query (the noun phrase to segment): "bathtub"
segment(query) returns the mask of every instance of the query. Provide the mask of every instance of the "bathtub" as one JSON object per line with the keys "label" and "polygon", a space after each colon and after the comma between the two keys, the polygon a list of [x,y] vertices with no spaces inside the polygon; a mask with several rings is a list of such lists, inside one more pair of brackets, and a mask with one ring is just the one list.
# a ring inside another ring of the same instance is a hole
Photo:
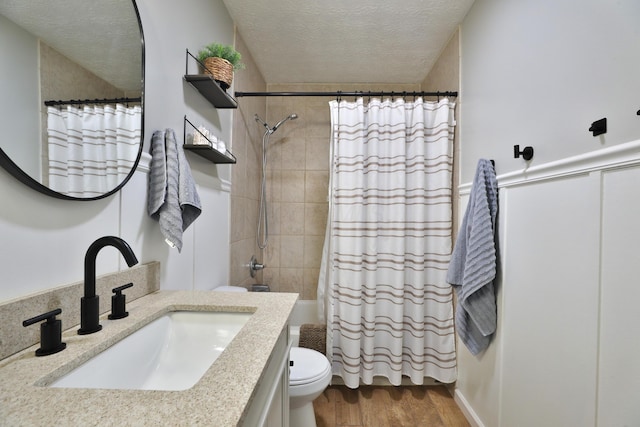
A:
{"label": "bathtub", "polygon": [[292,342],[292,346],[298,346],[299,342],[300,328],[302,324],[312,323],[313,324],[318,323],[317,310],[317,300],[298,300],[295,304],[294,308],[290,317],[290,334]]}

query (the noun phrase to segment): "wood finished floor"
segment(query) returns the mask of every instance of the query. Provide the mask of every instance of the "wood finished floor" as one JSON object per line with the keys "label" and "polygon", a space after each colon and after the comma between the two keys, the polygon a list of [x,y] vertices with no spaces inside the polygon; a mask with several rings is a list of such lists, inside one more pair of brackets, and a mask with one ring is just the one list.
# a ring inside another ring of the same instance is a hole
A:
{"label": "wood finished floor", "polygon": [[470,426],[447,390],[444,386],[404,386],[400,387],[384,386],[362,386],[355,391],[344,386],[329,386],[313,403],[318,427],[337,427],[341,426],[358,427],[466,427]]}

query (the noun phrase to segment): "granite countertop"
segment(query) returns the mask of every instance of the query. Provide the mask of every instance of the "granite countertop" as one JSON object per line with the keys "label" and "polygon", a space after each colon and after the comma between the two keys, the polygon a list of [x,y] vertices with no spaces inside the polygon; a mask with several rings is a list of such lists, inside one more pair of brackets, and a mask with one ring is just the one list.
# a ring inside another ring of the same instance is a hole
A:
{"label": "granite countertop", "polygon": [[[290,293],[234,293],[202,291],[159,291],[126,304],[129,317],[119,320],[108,320],[105,315],[101,316],[102,331],[89,335],[77,335],[77,326],[63,332],[63,342],[67,343],[67,349],[50,356],[36,357],[34,353],[39,344],[0,361],[0,422],[3,426],[76,425],[88,426],[95,425],[190,425],[235,426],[240,423],[248,408],[255,389],[259,383],[274,347],[288,320],[298,295]],[[207,311],[232,311],[255,312],[242,329],[194,387],[184,391],[126,390],[49,388],[45,386],[136,330],[166,313],[174,310]]]}

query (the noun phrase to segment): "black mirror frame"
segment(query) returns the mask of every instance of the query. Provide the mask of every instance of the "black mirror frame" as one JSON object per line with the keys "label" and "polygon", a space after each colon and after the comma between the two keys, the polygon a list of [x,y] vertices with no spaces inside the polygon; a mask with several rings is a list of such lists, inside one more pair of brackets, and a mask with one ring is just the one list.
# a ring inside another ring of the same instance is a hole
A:
{"label": "black mirror frame", "polygon": [[135,0],[131,0],[139,26],[141,42],[141,62],[142,66],[141,75],[141,103],[142,107],[140,145],[137,157],[131,170],[125,179],[116,187],[108,192],[98,196],[85,198],[69,196],[55,191],[39,182],[22,170],[19,166],[15,164],[7,154],[0,147],[0,165],[18,180],[29,187],[43,194],[59,199],[81,201],[90,201],[97,200],[111,196],[120,190],[131,178],[135,172],[139,163],[143,149],[144,141],[144,123],[145,119],[144,115],[145,85],[145,46],[143,29],[138,8]]}

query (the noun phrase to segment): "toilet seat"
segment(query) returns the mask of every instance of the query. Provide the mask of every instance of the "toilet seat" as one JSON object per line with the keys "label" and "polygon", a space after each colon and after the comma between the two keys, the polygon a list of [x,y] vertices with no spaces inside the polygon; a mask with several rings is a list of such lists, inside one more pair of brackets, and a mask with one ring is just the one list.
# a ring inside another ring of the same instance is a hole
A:
{"label": "toilet seat", "polygon": [[312,349],[296,347],[292,347],[290,351],[290,360],[294,363],[290,368],[290,386],[300,386],[312,383],[325,378],[330,373],[331,367],[326,357],[320,353]]}

